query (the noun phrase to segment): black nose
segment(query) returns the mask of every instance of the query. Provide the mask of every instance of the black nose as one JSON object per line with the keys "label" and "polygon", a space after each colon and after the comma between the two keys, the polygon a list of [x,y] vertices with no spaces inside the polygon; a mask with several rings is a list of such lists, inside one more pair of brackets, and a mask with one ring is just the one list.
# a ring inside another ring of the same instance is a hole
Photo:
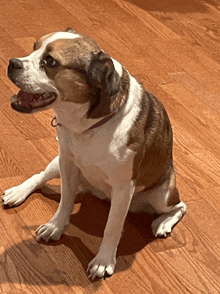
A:
{"label": "black nose", "polygon": [[23,63],[20,59],[12,58],[11,60],[10,58],[9,65],[9,70],[18,70],[23,69]]}

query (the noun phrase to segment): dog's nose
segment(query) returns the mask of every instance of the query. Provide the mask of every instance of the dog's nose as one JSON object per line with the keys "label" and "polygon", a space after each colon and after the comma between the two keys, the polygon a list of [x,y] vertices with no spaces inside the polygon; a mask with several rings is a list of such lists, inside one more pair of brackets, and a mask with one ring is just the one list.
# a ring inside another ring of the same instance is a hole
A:
{"label": "dog's nose", "polygon": [[20,59],[12,58],[11,60],[10,58],[9,65],[9,69],[14,70],[18,70],[23,69],[23,63]]}

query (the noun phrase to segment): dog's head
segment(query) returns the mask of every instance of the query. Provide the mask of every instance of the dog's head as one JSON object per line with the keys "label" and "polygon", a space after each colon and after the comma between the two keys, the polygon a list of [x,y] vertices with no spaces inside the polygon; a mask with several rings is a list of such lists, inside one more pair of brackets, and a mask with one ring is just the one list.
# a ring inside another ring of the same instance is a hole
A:
{"label": "dog's head", "polygon": [[20,90],[17,95],[12,96],[11,101],[12,108],[20,112],[27,113],[32,113],[41,110],[51,108],[61,102],[84,103],[89,102],[89,107],[87,116],[91,118],[96,118],[107,115],[111,112],[111,103],[116,95],[121,89],[121,82],[120,77],[114,66],[112,59],[105,53],[101,49],[93,40],[85,36],[77,34],[70,27],[64,32],[53,33],[40,38],[34,45],[33,51],[29,56],[22,58],[13,58],[9,61],[8,72],[8,76],[14,84],[18,86]]}

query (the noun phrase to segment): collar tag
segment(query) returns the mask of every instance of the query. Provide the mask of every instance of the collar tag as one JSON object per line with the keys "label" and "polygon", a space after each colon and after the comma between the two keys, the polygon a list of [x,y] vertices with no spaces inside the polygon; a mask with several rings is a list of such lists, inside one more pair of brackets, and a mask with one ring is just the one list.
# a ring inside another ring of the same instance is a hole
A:
{"label": "collar tag", "polygon": [[56,116],[52,119],[51,124],[52,127],[56,127],[61,124],[57,122]]}

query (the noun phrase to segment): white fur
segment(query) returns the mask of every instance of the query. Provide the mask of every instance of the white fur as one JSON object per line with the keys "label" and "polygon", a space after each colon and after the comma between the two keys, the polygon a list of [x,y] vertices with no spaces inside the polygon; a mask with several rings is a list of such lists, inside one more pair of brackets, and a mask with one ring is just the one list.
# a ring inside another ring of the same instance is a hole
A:
{"label": "white fur", "polygon": [[113,62],[115,69],[118,73],[121,78],[123,72],[122,67],[122,66],[118,61],[113,58],[111,58]]}
{"label": "white fur", "polygon": [[43,54],[47,45],[52,42],[59,39],[73,39],[81,37],[77,34],[66,32],[58,32],[54,33],[44,36],[45,39],[42,45],[38,50],[34,51],[27,57],[19,58],[23,62],[24,72],[22,76],[22,89],[27,92],[31,93],[35,93],[54,92],[59,94],[52,81],[49,79],[44,71],[40,69],[40,63]]}
{"label": "white fur", "polygon": [[[47,241],[51,239],[55,240],[59,239],[69,221],[78,187],[82,186],[84,190],[88,190],[98,197],[111,199],[111,207],[102,242],[97,255],[89,264],[88,268],[91,278],[97,277],[101,278],[107,274],[113,274],[116,262],[116,253],[118,244],[120,240],[123,224],[129,209],[134,211],[139,210],[145,211],[147,206],[151,205],[156,212],[163,214],[151,224],[155,236],[166,236],[171,230],[173,225],[178,222],[185,212],[185,207],[183,203],[168,208],[166,204],[168,182],[150,191],[141,192],[145,187],[135,187],[135,183],[132,179],[134,157],[135,153],[127,147],[129,133],[134,124],[140,109],[140,104],[142,92],[142,86],[130,75],[130,87],[127,102],[124,107],[107,122],[97,128],[89,130],[89,128],[99,120],[87,119],[86,114],[90,103],[78,104],[70,102],[63,102],[58,98],[53,107],[58,122],[57,131],[60,148],[59,156],[50,163],[44,172],[34,176],[19,186],[5,191],[3,198],[4,203],[10,206],[17,205],[24,201],[28,195],[52,178],[61,176],[62,180],[61,193],[61,199],[58,210],[50,221],[37,229],[37,240],[43,239]],[[52,82],[39,68],[39,62],[47,44],[60,38],[78,38],[79,35],[64,32],[47,35],[41,48],[27,57],[21,59],[25,62],[25,91],[55,91],[59,94]],[[117,72],[122,76],[122,65],[117,61],[112,59]]]}
{"label": "white fur", "polygon": [[172,207],[172,208],[169,213],[163,214],[153,221],[151,226],[153,234],[157,237],[167,237],[171,232],[173,227],[182,217],[185,213],[186,211],[186,207],[185,203],[181,202]]}

